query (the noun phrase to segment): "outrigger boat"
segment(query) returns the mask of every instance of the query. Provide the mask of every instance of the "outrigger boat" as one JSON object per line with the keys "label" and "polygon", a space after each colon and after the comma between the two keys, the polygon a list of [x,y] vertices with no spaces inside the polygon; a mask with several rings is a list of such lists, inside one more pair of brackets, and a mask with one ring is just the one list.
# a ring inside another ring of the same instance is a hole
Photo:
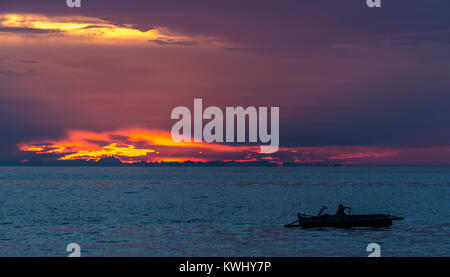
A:
{"label": "outrigger boat", "polygon": [[391,226],[393,220],[401,220],[404,218],[402,217],[391,216],[390,214],[378,214],[356,215],[351,215],[351,208],[349,214],[337,214],[333,215],[325,214],[322,215],[322,213],[326,208],[324,205],[317,216],[313,216],[299,213],[298,216],[298,220],[291,223],[285,225],[286,228],[293,228],[300,227],[304,228],[325,227],[338,227],[342,228],[359,227],[378,227]]}

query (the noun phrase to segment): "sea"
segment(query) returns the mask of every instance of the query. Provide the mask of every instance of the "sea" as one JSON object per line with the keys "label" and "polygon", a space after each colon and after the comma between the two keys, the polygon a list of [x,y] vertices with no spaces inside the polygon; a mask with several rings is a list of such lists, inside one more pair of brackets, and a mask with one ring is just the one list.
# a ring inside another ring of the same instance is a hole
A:
{"label": "sea", "polygon": [[[366,257],[372,253],[366,247],[372,243],[379,244],[380,256],[450,256],[450,167],[306,167],[0,167],[0,256],[43,256],[64,257],[72,254],[66,247],[73,242],[80,246],[80,256],[99,256],[226,257],[256,256],[261,257]],[[285,228],[284,225],[295,220],[298,212],[315,215],[324,204],[328,207],[327,213],[334,213],[339,203],[352,207],[352,214],[383,213],[404,217],[403,221],[395,221],[392,226],[381,228],[315,228],[311,229]]]}

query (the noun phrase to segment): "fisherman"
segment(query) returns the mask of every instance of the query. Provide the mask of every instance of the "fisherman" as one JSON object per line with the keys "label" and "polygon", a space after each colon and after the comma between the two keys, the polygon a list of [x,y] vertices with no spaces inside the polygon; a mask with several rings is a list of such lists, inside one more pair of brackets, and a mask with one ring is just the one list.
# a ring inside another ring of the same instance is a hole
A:
{"label": "fisherman", "polygon": [[351,210],[351,208],[349,207],[345,207],[345,206],[341,204],[340,203],[336,212],[336,215],[346,215],[345,213],[345,209],[347,209]]}

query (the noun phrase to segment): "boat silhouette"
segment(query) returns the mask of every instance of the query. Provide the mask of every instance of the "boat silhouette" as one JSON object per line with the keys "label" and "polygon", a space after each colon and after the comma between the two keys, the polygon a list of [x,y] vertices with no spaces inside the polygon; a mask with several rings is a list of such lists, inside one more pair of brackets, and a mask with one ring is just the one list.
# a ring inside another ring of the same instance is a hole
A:
{"label": "boat silhouette", "polygon": [[325,214],[321,215],[326,208],[327,207],[323,206],[318,215],[314,216],[305,214],[298,213],[298,220],[291,223],[285,225],[286,228],[295,228],[300,227],[304,228],[325,227],[338,227],[342,228],[359,227],[383,227],[392,225],[392,221],[399,220],[403,220],[403,217],[392,216],[389,214],[358,214],[352,215],[350,210],[349,214],[341,213],[333,215]]}

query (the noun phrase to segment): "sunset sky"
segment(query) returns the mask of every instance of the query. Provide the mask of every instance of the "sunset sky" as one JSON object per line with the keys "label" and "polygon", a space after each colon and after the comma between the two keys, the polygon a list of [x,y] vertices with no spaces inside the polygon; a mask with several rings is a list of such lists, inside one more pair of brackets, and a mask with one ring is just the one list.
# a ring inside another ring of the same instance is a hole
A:
{"label": "sunset sky", "polygon": [[[342,1],[328,0],[312,1],[308,0],[146,1],[82,0],[82,8],[67,8],[65,0],[0,0],[0,161],[93,159],[114,156],[125,162],[150,161],[253,161],[387,165],[450,165],[450,1],[440,0],[383,1],[383,8],[369,9],[364,0]],[[259,143],[246,144],[174,143],[169,134],[174,121],[170,119],[171,110],[180,105],[193,109],[193,98],[202,98],[205,106],[217,106],[223,109],[228,106],[280,107],[280,150],[273,154],[260,154]]]}

